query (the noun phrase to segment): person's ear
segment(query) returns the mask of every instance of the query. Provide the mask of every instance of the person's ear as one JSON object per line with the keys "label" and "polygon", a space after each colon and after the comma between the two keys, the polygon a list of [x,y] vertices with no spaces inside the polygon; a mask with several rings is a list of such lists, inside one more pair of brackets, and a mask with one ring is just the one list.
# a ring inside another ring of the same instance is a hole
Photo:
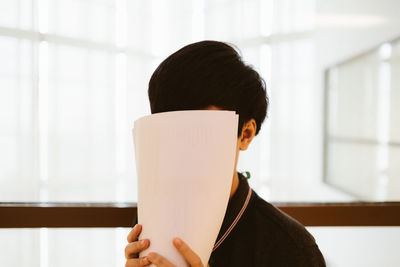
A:
{"label": "person's ear", "polygon": [[246,150],[254,137],[256,132],[257,127],[256,123],[254,119],[251,119],[243,125],[242,130],[241,136],[239,138],[239,149],[242,150]]}

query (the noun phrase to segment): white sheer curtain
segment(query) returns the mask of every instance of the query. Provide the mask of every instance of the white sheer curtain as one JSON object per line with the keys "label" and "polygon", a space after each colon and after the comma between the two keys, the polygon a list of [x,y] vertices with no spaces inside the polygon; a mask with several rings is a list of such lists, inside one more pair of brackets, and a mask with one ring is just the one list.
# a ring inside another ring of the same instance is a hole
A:
{"label": "white sheer curtain", "polygon": [[186,44],[203,39],[212,39],[230,42],[240,49],[246,61],[254,66],[266,80],[271,102],[269,117],[248,151],[240,153],[239,170],[250,171],[253,177],[250,181],[256,190],[265,191],[263,196],[268,197],[267,187],[274,181],[319,180],[321,172],[321,139],[322,127],[320,105],[322,94],[315,85],[314,46],[312,35],[314,28],[314,1],[274,0],[222,1],[196,0],[192,1],[60,0],[21,1],[0,1],[0,81],[1,85],[0,164],[1,201],[136,201],[136,179],[130,130],[136,118],[150,113],[147,96],[147,84],[153,70],[166,56]]}

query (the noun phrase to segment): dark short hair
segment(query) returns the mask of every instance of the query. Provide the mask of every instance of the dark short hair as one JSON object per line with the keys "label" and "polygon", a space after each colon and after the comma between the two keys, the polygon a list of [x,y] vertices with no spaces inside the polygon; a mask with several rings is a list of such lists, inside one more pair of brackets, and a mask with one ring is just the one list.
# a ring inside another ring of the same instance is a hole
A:
{"label": "dark short hair", "polygon": [[225,43],[216,41],[201,41],[184,47],[167,57],[155,70],[149,82],[148,94],[152,113],[182,110],[190,110],[203,109],[211,105],[218,107],[224,110],[232,110],[239,114],[238,137],[240,136],[244,123],[253,118],[257,123],[256,135],[257,135],[266,116],[269,102],[265,82],[251,66],[244,63],[238,52],[231,46]]}

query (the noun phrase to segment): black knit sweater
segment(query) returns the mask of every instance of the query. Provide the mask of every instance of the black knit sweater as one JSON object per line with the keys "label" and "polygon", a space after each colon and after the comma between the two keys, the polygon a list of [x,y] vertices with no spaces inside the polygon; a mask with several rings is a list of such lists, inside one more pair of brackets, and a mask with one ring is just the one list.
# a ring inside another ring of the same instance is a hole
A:
{"label": "black knit sweater", "polygon": [[209,262],[210,267],[257,267],[268,266],[273,267],[277,266],[298,267],[325,267],[326,265],[323,257],[312,235],[297,221],[282,212],[261,198],[250,188],[246,179],[242,174],[239,173],[239,185],[237,190],[230,200],[227,209],[222,226],[212,253]]}

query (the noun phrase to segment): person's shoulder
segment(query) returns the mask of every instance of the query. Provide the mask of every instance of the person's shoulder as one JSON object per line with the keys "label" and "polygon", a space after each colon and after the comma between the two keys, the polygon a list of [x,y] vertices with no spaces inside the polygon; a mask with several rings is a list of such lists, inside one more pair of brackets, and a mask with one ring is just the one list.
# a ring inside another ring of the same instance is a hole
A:
{"label": "person's shoulder", "polygon": [[293,218],[283,212],[270,203],[261,198],[253,189],[254,199],[254,211],[258,222],[264,225],[270,226],[264,230],[271,232],[281,240],[285,240],[287,242],[292,243],[299,248],[308,247],[316,245],[314,237],[310,234],[304,226]]}
{"label": "person's shoulder", "polygon": [[303,225],[257,195],[253,189],[253,216],[256,229],[257,242],[258,246],[265,247],[269,247],[268,258],[264,259],[262,256],[259,260],[261,264],[265,261],[275,264],[279,264],[287,266],[314,266],[322,267],[326,266],[324,258],[317,245],[314,238]]}

